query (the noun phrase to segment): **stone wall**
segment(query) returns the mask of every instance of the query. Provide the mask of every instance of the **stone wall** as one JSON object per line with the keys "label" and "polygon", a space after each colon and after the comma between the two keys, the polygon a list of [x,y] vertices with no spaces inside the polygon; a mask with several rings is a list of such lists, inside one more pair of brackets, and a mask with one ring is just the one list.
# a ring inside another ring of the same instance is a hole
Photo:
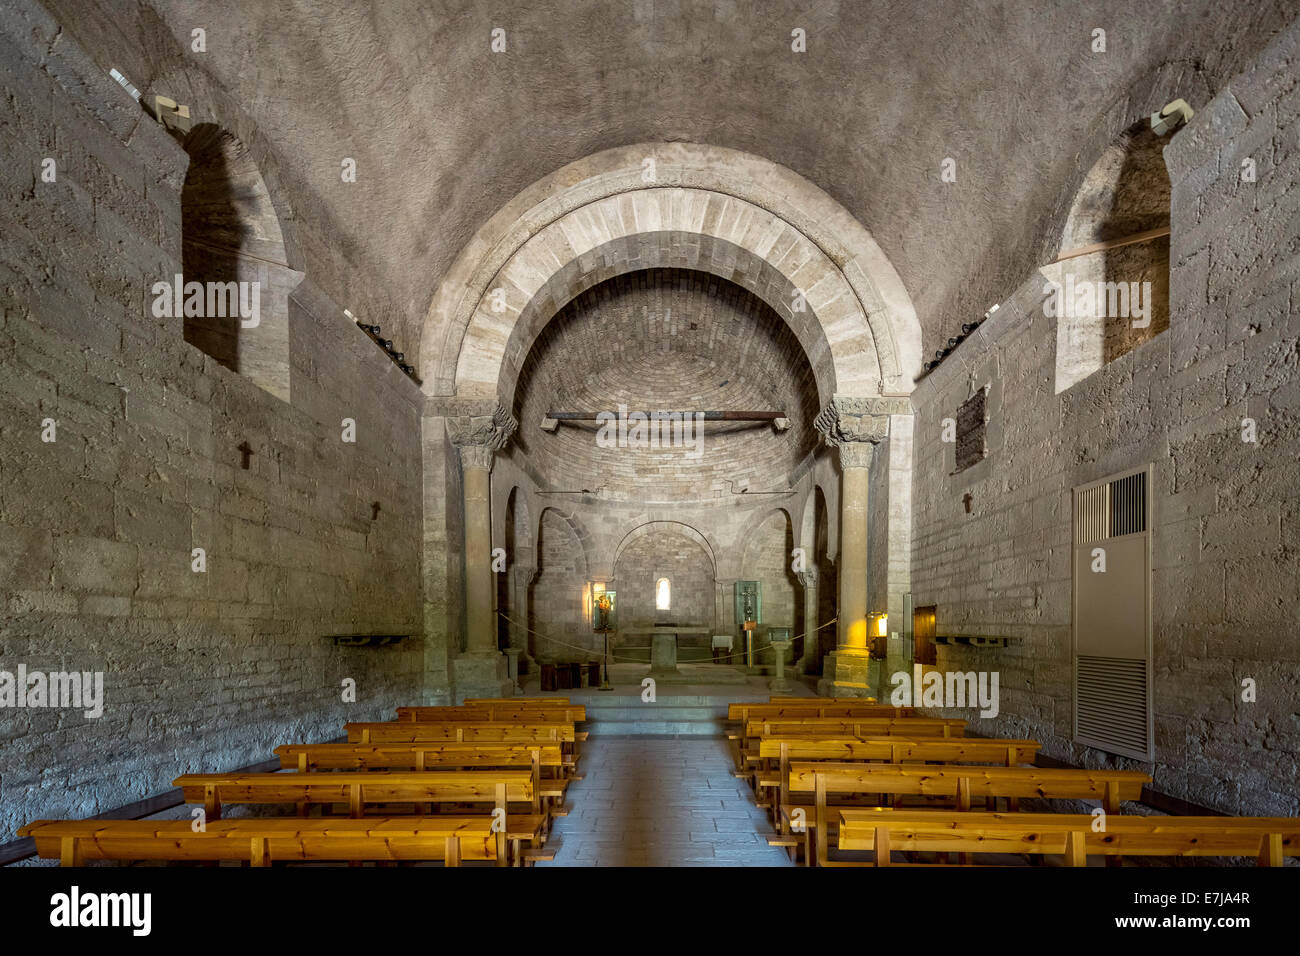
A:
{"label": "stone wall", "polygon": [[[1295,623],[1300,617],[1300,504],[1296,450],[1300,437],[1300,325],[1297,321],[1300,184],[1300,26],[1280,35],[1251,68],[1218,93],[1169,143],[1164,153],[1172,181],[1170,327],[1056,396],[1056,325],[1042,313],[1043,278],[1035,275],[916,389],[913,584],[916,605],[938,604],[938,634],[1008,635],[1022,640],[1008,649],[939,648],[939,670],[995,670],[1001,673],[1001,715],[994,721],[973,721],[976,732],[1038,738],[1049,755],[1090,766],[1138,764],[1072,742],[1071,488],[1131,468],[1152,464],[1155,763],[1146,766],[1160,792],[1233,813],[1294,814],[1300,731],[1294,713],[1294,676],[1300,652]],[[942,423],[975,388],[990,385],[988,459],[954,477],[952,446],[941,441]],[[1109,122],[1120,129],[1141,115],[1144,104],[1133,101]],[[1257,682],[1258,701],[1242,701],[1242,681]],[[1242,160],[1254,160],[1256,181],[1242,180]],[[1180,89],[1152,90],[1151,101],[1174,99]],[[1257,441],[1243,441],[1244,420],[1253,420]],[[961,501],[972,494],[970,515]]]}
{"label": "stone wall", "polygon": [[[683,626],[712,626],[715,612],[714,568],[710,556],[698,543],[685,535],[668,530],[662,530],[636,539],[620,555],[614,569],[613,587],[617,590],[619,629],[624,632],[628,626],[650,626],[659,621],[671,621]],[[670,580],[670,609],[658,610],[656,604],[656,583],[662,576]]]}
{"label": "stone wall", "polygon": [[[226,770],[267,758],[279,743],[335,738],[347,719],[377,719],[416,696],[421,681],[419,392],[308,277],[289,304],[292,405],[184,343],[182,320],[152,316],[150,286],[181,270],[181,190],[187,159],[183,151],[38,5],[18,0],[0,18],[0,189],[7,212],[0,256],[0,602],[0,670],[104,672],[103,716],[90,720],[74,709],[0,709],[0,842],[30,818],[91,815],[164,790],[179,772]],[[328,635],[413,634],[405,643],[385,649],[339,649]],[[344,417],[356,419],[356,444],[341,440]],[[342,702],[344,679],[356,680],[356,704]],[[192,570],[193,548],[205,549],[206,571]],[[45,157],[55,159],[56,181],[41,178]],[[245,471],[238,445],[253,450]]]}

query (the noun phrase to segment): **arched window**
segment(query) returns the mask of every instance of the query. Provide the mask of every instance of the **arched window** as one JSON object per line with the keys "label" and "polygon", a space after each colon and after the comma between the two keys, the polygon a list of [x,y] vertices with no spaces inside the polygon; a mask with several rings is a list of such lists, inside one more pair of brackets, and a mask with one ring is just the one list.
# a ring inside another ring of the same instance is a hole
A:
{"label": "arched window", "polygon": [[667,610],[671,609],[671,589],[670,580],[666,577],[662,577],[657,580],[655,589],[656,595],[656,610]]}
{"label": "arched window", "polygon": [[1146,119],[1122,132],[1106,149],[1086,175],[1076,195],[1062,237],[1058,259],[1041,271],[1055,292],[1048,295],[1049,312],[1058,322],[1056,392],[1061,392],[1164,331],[1169,323],[1170,182],[1162,151],[1168,140],[1154,132]]}
{"label": "arched window", "polygon": [[287,401],[290,395],[288,298],[303,276],[287,264],[285,243],[269,190],[248,150],[238,138],[215,124],[197,124],[182,143],[191,160],[182,191],[182,272],[187,290],[202,287],[202,296],[187,300],[184,316],[184,339],[223,365],[255,382],[258,386]]}

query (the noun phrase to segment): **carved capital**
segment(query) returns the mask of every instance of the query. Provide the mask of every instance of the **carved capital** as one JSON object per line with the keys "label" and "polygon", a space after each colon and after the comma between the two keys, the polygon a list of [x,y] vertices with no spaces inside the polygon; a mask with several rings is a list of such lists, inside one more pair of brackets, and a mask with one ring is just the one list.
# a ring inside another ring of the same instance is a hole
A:
{"label": "carved capital", "polygon": [[463,468],[475,468],[490,469],[495,451],[487,445],[468,444],[456,446],[460,455],[461,463]]}
{"label": "carved capital", "polygon": [[818,577],[818,572],[816,568],[807,568],[797,574],[801,584],[806,590],[812,590],[817,587]]}
{"label": "carved capital", "polygon": [[889,435],[889,416],[896,414],[911,414],[910,400],[903,398],[870,398],[836,395],[832,400],[816,417],[814,424],[823,435],[828,445],[839,446],[851,443],[879,443]]}
{"label": "carved capital", "polygon": [[462,458],[467,447],[484,447],[490,454],[503,448],[517,429],[517,423],[513,416],[499,405],[489,407],[467,410],[478,413],[452,416],[445,419],[449,440],[462,450]]}
{"label": "carved capital", "polygon": [[871,442],[863,441],[861,442],[845,442],[837,445],[842,469],[857,468],[869,468],[872,461],[875,445]]}

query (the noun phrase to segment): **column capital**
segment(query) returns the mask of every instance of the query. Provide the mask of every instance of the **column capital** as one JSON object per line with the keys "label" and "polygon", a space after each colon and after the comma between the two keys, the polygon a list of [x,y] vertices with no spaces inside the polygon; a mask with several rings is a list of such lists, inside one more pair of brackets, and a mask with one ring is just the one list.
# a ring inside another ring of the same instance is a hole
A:
{"label": "column capital", "polygon": [[802,586],[806,589],[816,588],[818,581],[818,572],[815,567],[811,567],[797,573],[797,576]]}
{"label": "column capital", "polygon": [[[447,410],[461,412],[445,418],[449,440],[461,450],[462,459],[470,463],[465,451],[471,448],[480,448],[484,450],[490,464],[491,454],[504,447],[517,429],[517,423],[511,414],[498,404],[489,404],[479,407],[462,407]],[[475,452],[474,459],[482,456]]]}
{"label": "column capital", "polygon": [[889,436],[889,415],[912,413],[910,400],[905,397],[862,397],[835,395],[832,400],[817,416],[814,422],[815,426],[823,435],[828,445],[840,447],[855,443],[877,444]]}

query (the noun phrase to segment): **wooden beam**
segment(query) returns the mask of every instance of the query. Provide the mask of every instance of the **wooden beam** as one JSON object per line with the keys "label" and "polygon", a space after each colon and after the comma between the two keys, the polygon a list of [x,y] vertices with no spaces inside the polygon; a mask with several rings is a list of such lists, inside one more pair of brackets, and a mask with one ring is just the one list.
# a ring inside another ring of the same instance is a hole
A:
{"label": "wooden beam", "polygon": [[[712,411],[671,411],[639,412],[629,411],[627,415],[638,414],[645,415],[648,421],[655,417],[662,421],[667,420],[671,421],[676,416],[683,419],[702,415],[704,421],[770,421],[788,417],[784,411],[750,411],[746,410],[734,411],[710,410]],[[559,421],[598,421],[600,415],[612,415],[612,412],[547,412],[545,417]]]}
{"label": "wooden beam", "polygon": [[1059,254],[1052,264],[1058,263],[1069,259],[1107,250],[1143,242],[1170,235],[1171,231],[1170,226],[1164,226],[1138,233],[1126,237],[1085,245]]}

